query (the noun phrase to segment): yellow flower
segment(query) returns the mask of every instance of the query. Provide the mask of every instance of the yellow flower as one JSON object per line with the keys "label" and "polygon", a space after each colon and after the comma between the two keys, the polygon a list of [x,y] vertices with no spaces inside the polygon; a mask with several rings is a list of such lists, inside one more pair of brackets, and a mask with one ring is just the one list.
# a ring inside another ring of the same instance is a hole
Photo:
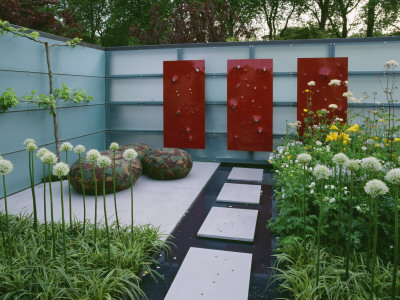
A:
{"label": "yellow flower", "polygon": [[349,135],[345,133],[342,132],[338,137],[339,140],[347,141],[346,142],[350,140]]}
{"label": "yellow flower", "polygon": [[389,144],[387,143],[384,145],[389,146]]}
{"label": "yellow flower", "polygon": [[338,127],[334,124],[332,124],[332,126],[328,129],[335,130],[339,130],[339,128],[336,128]]}
{"label": "yellow flower", "polygon": [[379,143],[378,145],[376,142],[375,147],[379,147]]}
{"label": "yellow flower", "polygon": [[345,131],[348,132],[358,132],[358,130],[354,125],[350,127]]}
{"label": "yellow flower", "polygon": [[396,138],[392,141],[395,142],[399,142],[400,140],[400,138]]}
{"label": "yellow flower", "polygon": [[376,137],[375,136],[375,140],[378,140],[380,138]]}
{"label": "yellow flower", "polygon": [[290,159],[292,157],[289,155],[288,154],[287,159]]}
{"label": "yellow flower", "polygon": [[306,88],[305,92],[309,92],[308,88],[307,90]]}
{"label": "yellow flower", "polygon": [[347,150],[345,149],[347,148],[343,148],[343,151]]}
{"label": "yellow flower", "polygon": [[269,163],[271,163],[271,160],[268,160]]}
{"label": "yellow flower", "polygon": [[384,142],[387,142],[387,139],[385,137]]}
{"label": "yellow flower", "polygon": [[304,113],[305,112],[309,111],[307,109],[303,109]]}
{"label": "yellow flower", "polygon": [[377,111],[373,111],[374,115],[375,114],[379,113]]}
{"label": "yellow flower", "polygon": [[312,145],[308,146],[311,148],[312,148]]}
{"label": "yellow flower", "polygon": [[336,132],[331,132],[328,136],[327,134],[326,142],[330,141],[334,141],[337,140],[338,137],[338,133]]}
{"label": "yellow flower", "polygon": [[305,150],[307,150],[307,147],[304,147]]}
{"label": "yellow flower", "polygon": [[379,119],[380,122],[383,122],[383,119]]}

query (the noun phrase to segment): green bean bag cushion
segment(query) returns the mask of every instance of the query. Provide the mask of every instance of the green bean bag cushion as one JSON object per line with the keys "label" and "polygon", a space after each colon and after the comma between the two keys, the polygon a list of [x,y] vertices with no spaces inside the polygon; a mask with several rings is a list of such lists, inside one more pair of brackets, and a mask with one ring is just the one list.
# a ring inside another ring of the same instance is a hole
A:
{"label": "green bean bag cushion", "polygon": [[193,163],[192,157],[187,151],[179,149],[173,148],[160,148],[149,153],[143,162],[144,170],[151,178],[156,179],[162,180],[177,179],[183,178],[188,175],[191,170]]}
{"label": "green bean bag cushion", "polygon": [[[116,192],[121,191],[130,187],[130,174],[129,170],[130,162],[123,158],[123,152],[117,150],[116,155]],[[93,179],[93,173],[92,164],[86,160],[85,156],[83,156],[81,161],[83,174],[85,194],[95,195],[95,187]],[[113,193],[113,152],[110,150],[101,152],[102,155],[108,156],[111,160],[111,165],[106,168],[105,177],[105,188],[106,194]],[[70,167],[70,176],[71,184],[76,191],[82,194],[81,176],[79,164],[79,159]],[[142,165],[139,159],[137,158],[132,161],[132,171],[134,179],[135,183],[140,176],[142,171]],[[99,195],[102,195],[103,173],[103,169],[95,165],[95,172],[97,180],[97,191]]]}
{"label": "green bean bag cushion", "polygon": [[141,143],[131,143],[133,144],[128,144],[124,145],[119,148],[118,147],[118,151],[122,151],[122,152],[128,149],[133,149],[138,153],[138,157],[141,162],[143,162],[143,160],[152,150],[147,144]]}

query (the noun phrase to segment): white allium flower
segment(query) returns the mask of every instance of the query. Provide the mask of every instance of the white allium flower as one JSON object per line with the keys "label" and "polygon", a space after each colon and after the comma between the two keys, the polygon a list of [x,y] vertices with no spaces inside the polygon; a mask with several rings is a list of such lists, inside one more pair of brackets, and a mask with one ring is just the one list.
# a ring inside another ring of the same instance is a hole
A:
{"label": "white allium flower", "polygon": [[362,159],[361,167],[367,170],[377,172],[382,170],[382,166],[378,159],[377,159],[374,157],[369,157]]}
{"label": "white allium flower", "polygon": [[86,159],[90,162],[94,164],[96,163],[98,159],[101,155],[99,151],[95,149],[92,149],[88,151],[86,155]]}
{"label": "white allium flower", "polygon": [[329,201],[330,203],[334,203],[336,199],[335,198],[331,198]]}
{"label": "white allium flower", "polygon": [[385,179],[392,184],[396,185],[400,185],[400,168],[396,168],[387,172],[386,176],[385,174]]}
{"label": "white allium flower", "polygon": [[306,84],[308,84],[308,86],[315,86],[315,81],[310,81]]}
{"label": "white allium flower", "polygon": [[380,180],[376,179],[375,179],[368,181],[365,186],[364,189],[367,194],[374,198],[381,195],[386,195],[384,194],[388,193],[389,189],[385,183]]}
{"label": "white allium flower", "polygon": [[335,189],[335,186],[333,185],[330,186],[331,189]]}
{"label": "white allium flower", "polygon": [[346,164],[349,160],[349,158],[343,153],[338,153],[333,156],[332,160],[335,164],[342,165]]}
{"label": "white allium flower", "polygon": [[33,140],[35,139],[27,138],[23,143],[23,144],[26,148],[28,144],[32,143],[36,144],[37,143]]}
{"label": "white allium flower", "polygon": [[60,177],[65,176],[69,173],[69,168],[67,164],[62,162],[58,162],[53,168],[53,175]]}
{"label": "white allium flower", "polygon": [[119,148],[119,144],[115,142],[113,142],[111,143],[109,148],[111,149],[109,150],[115,151]]}
{"label": "white allium flower", "polygon": [[46,154],[49,150],[43,147],[39,149],[36,154],[36,157],[40,159]]}
{"label": "white allium flower", "polygon": [[346,164],[347,169],[353,172],[357,171],[358,169],[359,171],[359,163],[355,160],[351,159],[353,160],[348,160]]}
{"label": "white allium flower", "polygon": [[137,152],[133,149],[128,149],[124,151],[123,156],[124,158],[128,160],[132,160],[136,158],[137,156]]}
{"label": "white allium flower", "polygon": [[28,145],[27,143],[26,150],[32,152],[36,150],[37,149],[37,145],[34,143],[29,143]]}
{"label": "white allium flower", "polygon": [[362,210],[361,209],[361,208],[358,204],[356,207],[357,212],[358,211]]}
{"label": "white allium flower", "polygon": [[309,186],[309,188],[311,188],[315,187],[316,183],[314,182],[312,182]]}
{"label": "white allium flower", "polygon": [[340,86],[341,82],[341,81],[336,79],[332,79],[328,84],[330,86]]}
{"label": "white allium flower", "polygon": [[343,119],[341,118],[335,118],[335,121],[343,122]]}
{"label": "white allium flower", "polygon": [[329,168],[324,165],[319,165],[317,166],[316,166],[313,173],[317,180],[327,179],[331,176],[331,172]]}
{"label": "white allium flower", "polygon": [[328,189],[328,185],[325,185],[324,188],[327,189]]}
{"label": "white allium flower", "polygon": [[2,175],[6,175],[13,171],[13,164],[8,160],[3,159],[1,160],[0,161],[0,174]]}
{"label": "white allium flower", "polygon": [[103,168],[108,167],[111,163],[111,159],[106,156],[100,156],[98,159],[96,164],[100,167]]}
{"label": "white allium flower", "polygon": [[311,155],[310,155],[306,153],[302,153],[297,156],[298,163],[299,162],[301,164],[308,164],[312,159]]}
{"label": "white allium flower", "polygon": [[47,151],[47,153],[46,153],[41,157],[41,161],[46,164],[50,164],[51,165],[56,163],[57,161],[57,156],[53,153],[51,151]]}
{"label": "white allium flower", "polygon": [[339,107],[335,104],[330,104],[328,107],[332,109],[336,109]]}
{"label": "white allium flower", "polygon": [[313,194],[314,192],[314,190],[310,190],[310,194]]}
{"label": "white allium flower", "polygon": [[73,147],[71,143],[67,142],[63,142],[65,143],[61,144],[60,149],[60,151],[72,151]]}
{"label": "white allium flower", "polygon": [[322,146],[322,142],[318,141],[317,141],[314,143],[318,146]]}
{"label": "white allium flower", "polygon": [[397,61],[393,60],[390,60],[388,61],[383,65],[387,68],[397,68],[399,65]]}
{"label": "white allium flower", "polygon": [[321,112],[326,113],[328,113],[328,110],[325,109],[321,109]]}
{"label": "white allium flower", "polygon": [[79,144],[80,145],[78,145],[74,148],[74,152],[77,154],[81,154],[85,153],[86,149],[84,146]]}
{"label": "white allium flower", "polygon": [[367,147],[363,146],[361,148],[362,151],[366,151],[367,149]]}

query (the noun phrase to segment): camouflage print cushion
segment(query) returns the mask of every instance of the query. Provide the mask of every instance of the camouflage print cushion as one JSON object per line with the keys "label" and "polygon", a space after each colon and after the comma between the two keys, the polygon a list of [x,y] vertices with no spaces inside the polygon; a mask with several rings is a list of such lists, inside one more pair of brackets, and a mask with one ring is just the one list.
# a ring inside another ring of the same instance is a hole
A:
{"label": "camouflage print cushion", "polygon": [[164,180],[173,179],[177,179],[182,178],[188,175],[192,168],[193,162],[191,155],[186,151],[180,149],[172,148],[159,148],[152,152],[147,156],[143,162],[144,170],[151,178],[156,179]]}
{"label": "camouflage print cushion", "polygon": [[[116,192],[121,191],[130,187],[130,174],[129,170],[130,162],[123,158],[123,152],[117,151],[116,154]],[[94,195],[95,193],[92,164],[85,159],[83,156],[81,160],[84,182],[85,193]],[[113,193],[113,151],[107,151],[101,152],[102,155],[106,155],[111,159],[112,163],[109,167],[106,168],[105,189],[107,194]],[[71,184],[76,191],[82,193],[81,176],[79,164],[79,160],[73,164],[70,169]],[[132,170],[135,183],[141,175],[142,167],[141,161],[137,158],[132,161]],[[97,191],[99,195],[102,195],[103,173],[103,169],[95,165],[95,172],[97,180]]]}
{"label": "camouflage print cushion", "polygon": [[122,146],[117,150],[122,152],[128,149],[133,149],[138,153],[138,157],[141,162],[143,162],[143,160],[152,150],[147,144],[141,143],[135,143],[131,144],[127,144]]}

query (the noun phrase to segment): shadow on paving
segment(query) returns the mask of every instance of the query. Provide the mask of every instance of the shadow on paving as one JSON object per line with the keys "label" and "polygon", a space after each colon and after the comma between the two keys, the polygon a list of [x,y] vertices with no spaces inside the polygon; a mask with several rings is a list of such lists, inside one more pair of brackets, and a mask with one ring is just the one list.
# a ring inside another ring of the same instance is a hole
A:
{"label": "shadow on paving", "polygon": [[[207,185],[177,226],[172,234],[173,238],[168,239],[176,246],[172,246],[172,253],[167,254],[163,253],[159,256],[160,265],[156,269],[162,277],[155,281],[152,277],[148,276],[143,277],[143,289],[149,300],[162,300],[166,295],[190,247],[194,247],[219,250],[247,253],[252,253],[252,264],[249,294],[249,299],[273,299],[277,296],[272,293],[273,287],[266,290],[270,276],[271,256],[271,237],[270,232],[266,227],[268,221],[271,217],[272,205],[272,180],[273,176],[269,170],[264,170],[260,205],[247,205],[224,203],[217,203],[216,199],[224,184],[232,168],[231,166],[220,166]],[[258,209],[258,215],[254,243],[237,242],[233,241],[204,238],[198,238],[197,233],[212,207],[223,207],[249,209]]]}

